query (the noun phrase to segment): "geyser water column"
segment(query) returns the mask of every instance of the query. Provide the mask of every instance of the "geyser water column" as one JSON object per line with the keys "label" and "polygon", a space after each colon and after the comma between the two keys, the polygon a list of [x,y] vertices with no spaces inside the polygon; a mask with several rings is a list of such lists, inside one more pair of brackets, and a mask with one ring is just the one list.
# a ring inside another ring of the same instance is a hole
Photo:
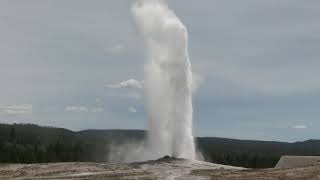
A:
{"label": "geyser water column", "polygon": [[144,38],[147,50],[147,59],[145,65],[145,95],[147,116],[149,124],[149,132],[148,136],[149,140],[148,149],[150,158],[158,158],[165,155],[169,155],[182,158],[195,159],[195,150],[194,139],[192,133],[192,122],[193,114],[191,85],[192,87],[192,76],[191,67],[188,55],[188,38],[187,29],[175,14],[162,0],[137,0],[132,7],[132,11],[138,30]]}

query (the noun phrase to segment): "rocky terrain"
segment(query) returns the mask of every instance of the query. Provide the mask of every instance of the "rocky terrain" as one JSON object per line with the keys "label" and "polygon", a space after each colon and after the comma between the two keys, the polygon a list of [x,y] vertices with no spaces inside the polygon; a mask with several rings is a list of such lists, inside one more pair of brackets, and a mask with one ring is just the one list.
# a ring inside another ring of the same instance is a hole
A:
{"label": "rocky terrain", "polygon": [[16,180],[37,179],[75,179],[79,180],[90,179],[223,179],[228,180],[235,179],[239,180],[264,179],[272,180],[293,179],[297,180],[308,179],[320,179],[320,165],[316,164],[309,166],[285,169],[281,168],[263,169],[259,170],[255,169],[248,169],[230,166],[221,165],[204,162],[173,158],[166,157],[158,160],[142,162],[122,164],[87,163],[61,163],[39,164],[0,164],[0,179],[12,179]]}

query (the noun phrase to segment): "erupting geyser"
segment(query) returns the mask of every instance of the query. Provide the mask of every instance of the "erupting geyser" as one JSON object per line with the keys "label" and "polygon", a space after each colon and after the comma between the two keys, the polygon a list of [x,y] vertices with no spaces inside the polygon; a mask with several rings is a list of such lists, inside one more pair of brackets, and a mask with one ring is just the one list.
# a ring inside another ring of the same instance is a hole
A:
{"label": "erupting geyser", "polygon": [[187,29],[175,14],[162,0],[137,0],[132,7],[132,11],[138,30],[144,38],[147,50],[147,60],[145,64],[145,91],[146,107],[149,124],[149,143],[147,148],[150,158],[158,158],[167,155],[190,159],[195,159],[195,150],[194,139],[192,133],[192,122],[193,114],[191,85],[192,87],[192,76],[191,67],[188,55],[188,40]]}

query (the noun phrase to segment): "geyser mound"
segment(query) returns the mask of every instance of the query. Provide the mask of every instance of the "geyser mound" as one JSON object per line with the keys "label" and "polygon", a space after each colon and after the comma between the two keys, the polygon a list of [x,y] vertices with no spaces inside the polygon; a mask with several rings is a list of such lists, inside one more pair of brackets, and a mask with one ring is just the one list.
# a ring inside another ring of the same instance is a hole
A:
{"label": "geyser mound", "polygon": [[147,148],[152,159],[156,159],[165,155],[168,155],[180,158],[195,159],[195,150],[194,139],[192,133],[192,122],[193,114],[191,85],[192,87],[192,73],[188,53],[188,36],[186,27],[175,14],[162,0],[137,0],[132,7],[132,11],[138,30],[144,39],[147,51],[147,59],[145,65],[145,90],[146,108],[149,128],[148,143]]}

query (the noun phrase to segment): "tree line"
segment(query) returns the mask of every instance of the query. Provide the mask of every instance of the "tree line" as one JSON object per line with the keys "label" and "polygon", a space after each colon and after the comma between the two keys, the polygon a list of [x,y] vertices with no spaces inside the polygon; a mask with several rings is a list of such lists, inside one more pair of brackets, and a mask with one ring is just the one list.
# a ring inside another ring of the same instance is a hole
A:
{"label": "tree line", "polygon": [[[43,127],[31,124],[0,124],[0,163],[37,163],[60,162],[108,162],[108,153],[112,144],[121,144],[127,142],[140,142],[145,140],[146,132],[142,130],[90,130],[75,132],[66,129],[51,127]],[[320,140],[311,140],[303,142],[291,143],[260,141],[248,141],[219,138],[197,138],[196,140],[198,149],[203,155],[206,161],[215,163],[252,168],[265,168],[274,167],[282,155],[320,155]]]}

